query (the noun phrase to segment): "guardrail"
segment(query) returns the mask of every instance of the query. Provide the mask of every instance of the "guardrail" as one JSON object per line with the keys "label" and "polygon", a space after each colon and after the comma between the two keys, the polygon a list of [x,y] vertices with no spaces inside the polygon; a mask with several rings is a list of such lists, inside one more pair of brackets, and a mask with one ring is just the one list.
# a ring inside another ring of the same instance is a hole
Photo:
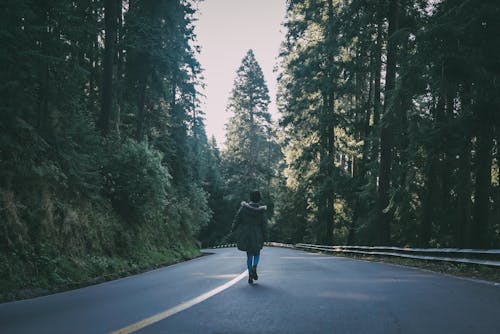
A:
{"label": "guardrail", "polygon": [[295,248],[295,245],[291,244],[280,243],[274,242],[265,242],[264,245],[266,246],[273,247],[290,248]]}
{"label": "guardrail", "polygon": [[[265,242],[264,244],[265,246],[274,247],[293,248],[295,248],[295,245],[289,244],[280,243],[274,242]],[[211,249],[224,248],[236,247],[237,245],[234,243],[230,244],[224,244],[211,247],[210,247]]]}
{"label": "guardrail", "polygon": [[368,255],[386,256],[406,258],[433,261],[440,261],[470,264],[476,264],[496,267],[500,268],[500,249],[487,250],[465,249],[454,249],[450,248],[442,249],[431,248],[433,249],[388,247],[345,246],[330,246],[307,244],[296,244],[295,248],[299,249],[321,251],[333,253],[346,253]]}
{"label": "guardrail", "polygon": [[209,248],[213,249],[220,248],[225,248],[236,247],[236,244],[222,244],[224,245],[219,245],[211,247]]}
{"label": "guardrail", "polygon": [[[345,253],[366,255],[385,256],[415,259],[430,261],[441,261],[458,263],[483,265],[500,268],[500,249],[485,250],[469,249],[441,248],[411,248],[389,247],[375,246],[377,247],[359,246],[331,246],[310,244],[300,243],[295,245],[275,242],[266,242],[265,245],[271,247],[292,248],[306,250],[319,251],[333,253]],[[221,248],[236,247],[236,244],[225,244],[212,247],[213,248]]]}

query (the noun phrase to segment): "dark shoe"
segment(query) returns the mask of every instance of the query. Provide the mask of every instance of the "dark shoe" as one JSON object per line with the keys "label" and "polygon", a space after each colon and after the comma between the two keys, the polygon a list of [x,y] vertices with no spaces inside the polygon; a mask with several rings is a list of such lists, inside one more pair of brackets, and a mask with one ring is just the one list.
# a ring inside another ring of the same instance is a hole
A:
{"label": "dark shoe", "polygon": [[257,269],[256,265],[255,267],[254,265],[252,268],[252,277],[254,280],[258,280]]}
{"label": "dark shoe", "polygon": [[253,279],[251,274],[248,279],[248,284],[253,284]]}

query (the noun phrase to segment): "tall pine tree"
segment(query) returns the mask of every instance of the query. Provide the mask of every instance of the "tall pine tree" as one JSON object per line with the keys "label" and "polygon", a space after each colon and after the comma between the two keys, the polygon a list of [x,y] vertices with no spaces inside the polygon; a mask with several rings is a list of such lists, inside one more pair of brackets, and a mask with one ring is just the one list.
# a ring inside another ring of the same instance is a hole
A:
{"label": "tall pine tree", "polygon": [[249,50],[243,59],[236,76],[227,109],[234,114],[226,125],[227,133],[226,149],[223,154],[226,162],[229,189],[238,189],[237,193],[232,194],[238,198],[245,198],[251,189],[260,189],[264,194],[268,194],[268,181],[274,167],[270,158],[270,150],[274,149],[271,116],[268,110],[270,99],[267,86],[261,69],[252,50]]}

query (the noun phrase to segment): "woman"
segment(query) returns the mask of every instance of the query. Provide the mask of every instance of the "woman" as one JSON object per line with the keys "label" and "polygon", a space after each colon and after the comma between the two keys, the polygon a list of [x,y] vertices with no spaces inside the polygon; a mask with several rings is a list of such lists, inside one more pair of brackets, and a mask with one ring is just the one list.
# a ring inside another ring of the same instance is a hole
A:
{"label": "woman", "polygon": [[261,198],[260,191],[252,191],[250,194],[250,203],[242,202],[240,207],[234,219],[233,226],[233,231],[235,231],[238,250],[247,251],[247,266],[249,274],[248,284],[252,284],[254,280],[258,280],[257,269],[260,257],[260,251],[263,247],[266,230],[266,221],[265,214],[267,207],[259,205]]}

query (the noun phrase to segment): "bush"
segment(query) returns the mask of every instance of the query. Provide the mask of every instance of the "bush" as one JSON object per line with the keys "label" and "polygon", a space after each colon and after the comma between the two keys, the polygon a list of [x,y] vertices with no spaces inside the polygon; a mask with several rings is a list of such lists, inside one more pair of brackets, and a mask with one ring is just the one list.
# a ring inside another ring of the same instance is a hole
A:
{"label": "bush", "polygon": [[147,143],[139,143],[129,138],[120,148],[117,152],[110,157],[104,171],[105,183],[105,191],[111,200],[114,208],[123,218],[129,222],[139,223],[154,219],[167,203],[170,186],[170,176],[166,167],[161,164],[162,158],[161,153],[149,147]]}

